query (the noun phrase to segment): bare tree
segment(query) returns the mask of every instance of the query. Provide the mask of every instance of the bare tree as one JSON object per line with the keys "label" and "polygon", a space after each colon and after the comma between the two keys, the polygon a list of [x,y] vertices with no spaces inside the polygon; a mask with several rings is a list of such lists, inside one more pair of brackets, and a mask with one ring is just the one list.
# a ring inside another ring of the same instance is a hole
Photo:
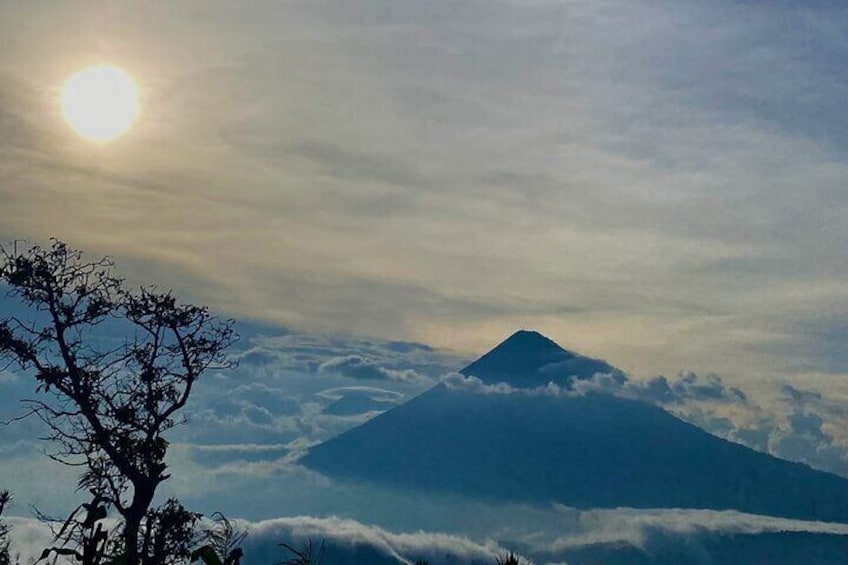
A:
{"label": "bare tree", "polygon": [[[130,291],[113,272],[113,262],[108,258],[87,262],[81,253],[54,239],[50,248],[32,247],[22,252],[0,248],[0,284],[5,283],[10,296],[28,306],[31,316],[0,318],[0,357],[32,374],[37,381],[38,397],[25,400],[29,415],[42,419],[48,430],[47,437],[55,447],[50,456],[59,462],[82,467],[80,487],[91,491],[122,516],[121,540],[122,562],[128,565],[162,564],[149,558],[142,548],[150,545],[155,528],[145,526],[145,521],[157,519],[150,509],[158,486],[169,477],[164,459],[169,444],[163,434],[185,420],[180,416],[199,377],[209,369],[230,367],[224,351],[236,340],[231,321],[219,321],[205,307],[181,304],[172,294],[149,286]],[[110,336],[112,343],[104,347],[102,335]]]}

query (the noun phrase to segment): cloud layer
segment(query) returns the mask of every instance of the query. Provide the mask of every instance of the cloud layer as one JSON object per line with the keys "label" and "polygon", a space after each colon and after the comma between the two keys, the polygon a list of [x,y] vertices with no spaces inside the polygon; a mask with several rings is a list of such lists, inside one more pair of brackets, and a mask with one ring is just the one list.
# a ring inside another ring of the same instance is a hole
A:
{"label": "cloud layer", "polygon": [[[223,3],[186,2],[176,9],[86,1],[69,6],[4,5],[0,10],[0,32],[9,46],[0,56],[0,239],[61,237],[96,254],[111,253],[133,282],[155,282],[237,316],[259,318],[297,328],[409,339],[467,350],[483,348],[520,326],[535,326],[567,345],[641,374],[672,374],[681,368],[737,374],[844,373],[845,261],[846,95],[844,28],[848,13],[839,3],[684,3],[661,0],[430,2],[398,1],[256,2],[238,11]],[[142,119],[119,143],[95,148],[80,142],[62,122],[56,104],[57,87],[72,71],[105,58],[134,72],[143,90]]]}
{"label": "cloud layer", "polygon": [[[249,534],[244,544],[246,565],[264,564],[285,558],[287,552],[278,544],[285,543],[300,548],[310,540],[317,546],[326,541],[327,559],[337,563],[370,563],[374,565],[409,565],[421,558],[468,565],[491,564],[509,548],[522,547],[525,554],[536,558],[538,563],[563,563],[569,554],[599,547],[624,544],[660,555],[679,545],[688,547],[687,554],[698,554],[699,539],[712,536],[806,533],[848,537],[848,527],[843,525],[785,520],[744,514],[732,511],[642,510],[623,509],[581,512],[563,507],[555,507],[544,511],[549,526],[532,532],[520,528],[494,533],[508,538],[500,543],[490,538],[478,538],[427,531],[400,533],[349,519],[330,517],[297,516],[253,522],[235,520],[235,525]],[[52,540],[46,524],[28,518],[12,518],[8,520],[13,529],[12,551],[26,561],[37,557]]]}

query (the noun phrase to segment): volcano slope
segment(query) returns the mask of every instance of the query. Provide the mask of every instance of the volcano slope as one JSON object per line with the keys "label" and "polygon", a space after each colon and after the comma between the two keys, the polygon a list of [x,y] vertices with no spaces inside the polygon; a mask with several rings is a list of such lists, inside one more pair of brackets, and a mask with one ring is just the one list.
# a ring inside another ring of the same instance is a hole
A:
{"label": "volcano slope", "polygon": [[552,381],[563,387],[603,371],[623,382],[625,375],[608,364],[568,352],[536,332],[521,331],[461,371],[480,387],[457,387],[444,383],[310,450],[301,463],[328,476],[401,487],[453,492],[490,499],[562,504],[578,508],[636,507],[643,508],[733,509],[749,513],[807,520],[848,521],[848,480],[798,463],[785,461],[714,436],[648,403],[604,394],[573,395],[545,393],[544,385]]}

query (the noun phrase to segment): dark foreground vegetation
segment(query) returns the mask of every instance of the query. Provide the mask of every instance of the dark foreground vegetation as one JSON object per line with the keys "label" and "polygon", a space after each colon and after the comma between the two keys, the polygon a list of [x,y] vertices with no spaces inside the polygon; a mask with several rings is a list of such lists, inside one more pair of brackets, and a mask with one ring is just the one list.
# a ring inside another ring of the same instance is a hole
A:
{"label": "dark foreground vegetation", "polygon": [[[182,413],[198,380],[208,371],[232,368],[225,351],[237,340],[232,320],[218,320],[206,307],[180,303],[172,294],[150,286],[131,289],[116,275],[110,258],[88,261],[82,253],[55,239],[49,247],[0,248],[0,284],[11,298],[25,306],[26,314],[0,318],[0,366],[16,368],[24,377],[34,379],[35,397],[22,401],[25,410],[18,419],[35,418],[44,423],[48,456],[58,463],[81,468],[78,486],[88,499],[60,521],[40,515],[53,531],[53,545],[44,549],[39,562],[51,563],[60,559],[84,565],[175,565],[199,561],[208,565],[239,565],[244,555],[241,546],[246,534],[220,514],[206,521],[173,498],[154,507],[158,487],[171,476],[164,461],[169,447],[166,432],[186,422]],[[300,547],[280,542],[281,559],[277,565],[321,565],[327,545],[309,541]],[[0,565],[17,565],[18,559],[10,554],[10,528],[0,520]],[[510,553],[497,560],[498,565],[518,565],[520,560]],[[0,492],[0,516],[12,500],[9,492]],[[96,336],[111,335],[108,347]]]}

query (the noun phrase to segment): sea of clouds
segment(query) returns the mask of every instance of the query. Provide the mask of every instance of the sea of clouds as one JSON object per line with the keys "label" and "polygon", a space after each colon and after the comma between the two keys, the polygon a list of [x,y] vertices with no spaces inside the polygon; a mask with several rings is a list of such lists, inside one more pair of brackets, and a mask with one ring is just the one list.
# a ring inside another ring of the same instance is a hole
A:
{"label": "sea of clouds", "polygon": [[[308,447],[361,423],[443,381],[445,386],[483,394],[537,394],[554,395],[613,394],[656,404],[723,437],[781,456],[846,475],[848,457],[839,432],[847,412],[823,392],[778,382],[772,395],[763,397],[727,384],[719,376],[682,373],[674,377],[621,378],[600,374],[565,388],[553,384],[535,389],[515,389],[503,384],[488,385],[474,377],[456,373],[468,360],[421,344],[294,333],[246,328],[245,337],[232,355],[241,363],[235,371],[206,375],[188,410],[189,423],[174,434],[168,460],[174,477],[163,485],[162,495],[178,495],[189,507],[209,515],[221,510],[251,532],[247,544],[258,563],[281,552],[278,542],[323,539],[352,555],[382,556],[388,564],[448,553],[461,562],[487,559],[507,548],[563,563],[567,552],[594,544],[625,543],[644,548],[667,536],[696,539],[708,532],[716,535],[794,532],[848,535],[844,526],[747,515],[730,511],[616,509],[583,511],[557,506],[506,505],[445,494],[422,495],[370,485],[330,479],[298,465],[298,458]],[[0,441],[0,478],[17,496],[9,520],[14,529],[15,550],[33,556],[49,543],[49,534],[32,517],[30,506],[59,517],[80,500],[75,490],[76,470],[61,467],[44,457],[37,423],[25,421],[5,425]],[[21,411],[17,400],[33,393],[25,376],[7,370],[0,381],[0,412],[5,420]]]}

